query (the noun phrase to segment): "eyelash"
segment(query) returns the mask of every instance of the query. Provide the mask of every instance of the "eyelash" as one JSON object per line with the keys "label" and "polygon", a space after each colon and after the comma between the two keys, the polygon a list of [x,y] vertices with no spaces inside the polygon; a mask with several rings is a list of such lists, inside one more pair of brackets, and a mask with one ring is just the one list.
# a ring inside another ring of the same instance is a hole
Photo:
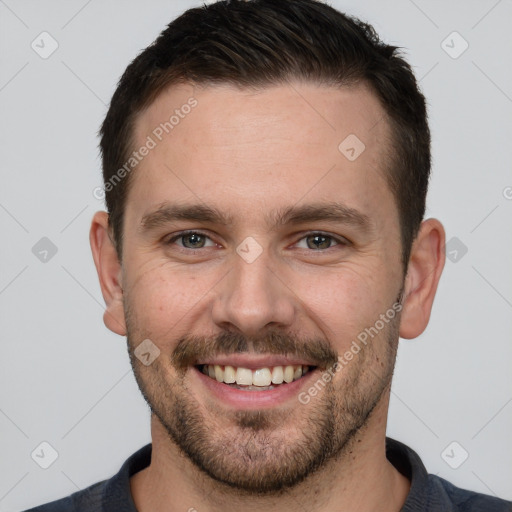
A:
{"label": "eyelash", "polygon": [[[316,250],[312,249],[307,249],[312,252],[316,252],[320,253],[328,250],[338,245],[343,246],[347,246],[351,243],[348,240],[343,238],[334,236],[320,231],[313,231],[305,234],[297,241],[300,241],[310,236],[319,235],[334,240],[336,243],[336,245],[325,249],[320,249]],[[189,231],[184,231],[177,234],[172,237],[165,242],[166,245],[170,245],[179,239],[189,235],[195,234],[206,238],[211,239],[207,234],[200,231],[192,230],[187,230]],[[208,248],[206,247],[195,248],[179,247],[180,249],[188,252],[193,251],[197,251]]]}

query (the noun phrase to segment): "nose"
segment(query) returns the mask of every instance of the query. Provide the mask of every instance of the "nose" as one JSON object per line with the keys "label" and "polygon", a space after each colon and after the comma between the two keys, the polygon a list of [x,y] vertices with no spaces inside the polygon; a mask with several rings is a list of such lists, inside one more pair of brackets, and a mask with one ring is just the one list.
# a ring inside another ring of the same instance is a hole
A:
{"label": "nose", "polygon": [[270,262],[267,255],[265,250],[255,261],[248,263],[236,254],[233,256],[232,269],[216,287],[217,293],[212,311],[213,322],[224,330],[237,331],[249,336],[256,336],[269,327],[287,330],[292,326],[297,309],[297,298],[285,282],[284,277],[280,276],[278,271],[269,266]]}

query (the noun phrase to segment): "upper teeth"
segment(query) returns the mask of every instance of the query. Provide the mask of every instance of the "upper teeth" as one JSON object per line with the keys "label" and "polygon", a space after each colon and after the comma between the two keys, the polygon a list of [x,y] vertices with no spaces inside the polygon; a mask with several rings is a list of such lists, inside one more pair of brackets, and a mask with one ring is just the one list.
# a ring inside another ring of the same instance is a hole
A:
{"label": "upper teeth", "polygon": [[308,372],[310,366],[295,365],[268,367],[259,368],[255,370],[240,367],[213,365],[202,365],[202,372],[219,382],[223,382],[228,384],[235,383],[239,385],[269,386],[272,384],[280,384],[284,382],[289,383],[300,378],[300,377]]}

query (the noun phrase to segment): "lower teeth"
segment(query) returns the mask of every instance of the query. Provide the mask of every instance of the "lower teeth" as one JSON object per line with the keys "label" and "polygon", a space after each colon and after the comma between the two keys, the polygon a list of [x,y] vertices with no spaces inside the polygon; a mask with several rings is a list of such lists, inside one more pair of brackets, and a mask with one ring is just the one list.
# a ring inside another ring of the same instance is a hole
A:
{"label": "lower teeth", "polygon": [[248,386],[240,386],[236,384],[230,384],[224,383],[227,385],[233,388],[238,389],[249,391],[254,391],[271,390],[275,388],[277,386],[265,386],[267,387],[250,385]]}

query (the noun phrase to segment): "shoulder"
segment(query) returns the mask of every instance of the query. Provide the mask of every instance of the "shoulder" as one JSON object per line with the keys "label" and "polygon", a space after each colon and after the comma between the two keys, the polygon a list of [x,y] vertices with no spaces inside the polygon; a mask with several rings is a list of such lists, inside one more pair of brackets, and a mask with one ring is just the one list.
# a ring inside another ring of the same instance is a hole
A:
{"label": "shoulder", "polygon": [[453,506],[452,510],[459,512],[512,512],[512,502],[488,495],[460,488],[448,481],[435,475],[428,474],[429,486],[429,491],[428,496],[433,505],[444,503],[449,503]]}
{"label": "shoulder", "polygon": [[104,480],[63,498],[29,509],[23,512],[100,512],[102,509],[102,498],[107,480]]}
{"label": "shoulder", "polygon": [[118,473],[108,479],[95,483],[84,489],[62,498],[24,511],[25,512],[99,512],[110,511],[121,512],[125,511],[136,512],[130,489],[130,477],[148,466],[151,460],[152,444],[149,443],[132,454],[123,464]]}
{"label": "shoulder", "polygon": [[386,437],[386,456],[396,469],[410,480],[411,484],[410,490],[401,512],[416,512],[421,511],[438,512],[512,512],[512,502],[484,494],[460,488],[448,481],[436,475],[429,474],[419,456],[413,449],[399,441]]}

